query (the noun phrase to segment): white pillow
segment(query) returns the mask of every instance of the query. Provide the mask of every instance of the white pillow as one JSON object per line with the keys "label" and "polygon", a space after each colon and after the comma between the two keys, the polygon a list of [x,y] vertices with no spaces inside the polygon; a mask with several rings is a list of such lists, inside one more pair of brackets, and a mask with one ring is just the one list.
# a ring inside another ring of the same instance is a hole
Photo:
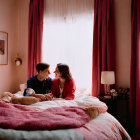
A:
{"label": "white pillow", "polygon": [[25,92],[23,91],[27,88],[27,84],[25,82],[24,84],[20,84],[19,87],[20,87],[20,91]]}

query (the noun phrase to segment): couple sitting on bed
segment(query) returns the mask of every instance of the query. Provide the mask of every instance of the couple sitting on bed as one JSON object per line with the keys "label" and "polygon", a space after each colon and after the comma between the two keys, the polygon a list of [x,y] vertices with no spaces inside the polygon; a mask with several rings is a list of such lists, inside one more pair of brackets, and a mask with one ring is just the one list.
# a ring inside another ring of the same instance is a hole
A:
{"label": "couple sitting on bed", "polygon": [[49,68],[49,64],[43,63],[38,63],[36,67],[38,74],[28,79],[27,83],[27,87],[24,92],[24,96],[26,97],[18,98],[14,96],[13,96],[11,100],[12,103],[31,104],[39,101],[52,100],[55,98],[59,98],[69,100],[73,100],[75,96],[75,92],[76,88],[75,83],[71,75],[68,65],[64,64],[61,63],[57,64],[55,71],[54,70],[55,75],[55,79],[52,80],[49,76],[50,73]]}

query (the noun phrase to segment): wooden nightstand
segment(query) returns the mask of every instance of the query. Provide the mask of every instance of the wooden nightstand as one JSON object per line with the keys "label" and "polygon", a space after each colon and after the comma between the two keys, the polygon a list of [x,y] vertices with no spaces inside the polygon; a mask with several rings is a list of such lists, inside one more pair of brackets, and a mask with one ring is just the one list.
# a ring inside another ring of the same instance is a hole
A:
{"label": "wooden nightstand", "polygon": [[109,99],[105,98],[105,97],[100,95],[98,98],[103,102],[107,104],[108,108],[107,112],[108,112],[116,118],[128,132],[132,131],[130,129],[130,125],[129,110],[129,89],[127,89],[125,93],[123,93],[119,92],[118,97],[117,95],[114,99],[111,95],[111,98]]}
{"label": "wooden nightstand", "polygon": [[120,93],[118,97],[117,106],[117,116],[116,117],[118,120],[128,132],[129,134],[131,132],[130,121],[129,106],[129,90],[128,88],[127,92],[122,94]]}
{"label": "wooden nightstand", "polygon": [[110,98],[105,96],[101,96],[97,97],[103,102],[106,103],[106,104],[108,107],[107,113],[108,112],[115,117],[117,117],[117,100],[118,100],[117,96],[115,97],[110,96]]}

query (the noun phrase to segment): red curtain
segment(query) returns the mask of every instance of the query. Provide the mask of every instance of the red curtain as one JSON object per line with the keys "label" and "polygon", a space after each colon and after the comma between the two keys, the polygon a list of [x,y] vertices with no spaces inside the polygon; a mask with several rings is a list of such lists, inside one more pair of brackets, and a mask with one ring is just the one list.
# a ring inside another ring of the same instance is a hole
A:
{"label": "red curtain", "polygon": [[94,0],[94,23],[93,42],[93,52],[92,79],[92,95],[97,97],[99,94],[103,92],[101,82],[101,71],[110,70],[115,70],[115,38],[114,13],[114,0]]}
{"label": "red curtain", "polygon": [[44,5],[44,0],[30,0],[29,11],[29,35],[28,40],[29,38],[28,43],[29,41],[28,46],[28,77],[30,77],[36,74],[36,64],[39,62],[41,62],[41,58],[42,54],[41,55],[42,49],[42,43],[43,27],[43,21]]}
{"label": "red curtain", "polygon": [[139,134],[139,138],[140,138],[140,0],[131,0],[131,34],[132,41],[131,48],[131,65],[130,82],[130,112],[132,125],[134,129],[136,136],[138,136],[137,134]]}

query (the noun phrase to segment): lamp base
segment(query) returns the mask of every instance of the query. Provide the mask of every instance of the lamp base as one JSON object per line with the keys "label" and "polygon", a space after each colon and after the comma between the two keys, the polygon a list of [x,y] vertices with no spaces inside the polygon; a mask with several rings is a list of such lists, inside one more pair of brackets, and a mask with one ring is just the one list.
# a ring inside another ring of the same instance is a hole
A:
{"label": "lamp base", "polygon": [[105,92],[106,95],[110,95],[110,85],[108,84],[104,84],[104,88]]}

